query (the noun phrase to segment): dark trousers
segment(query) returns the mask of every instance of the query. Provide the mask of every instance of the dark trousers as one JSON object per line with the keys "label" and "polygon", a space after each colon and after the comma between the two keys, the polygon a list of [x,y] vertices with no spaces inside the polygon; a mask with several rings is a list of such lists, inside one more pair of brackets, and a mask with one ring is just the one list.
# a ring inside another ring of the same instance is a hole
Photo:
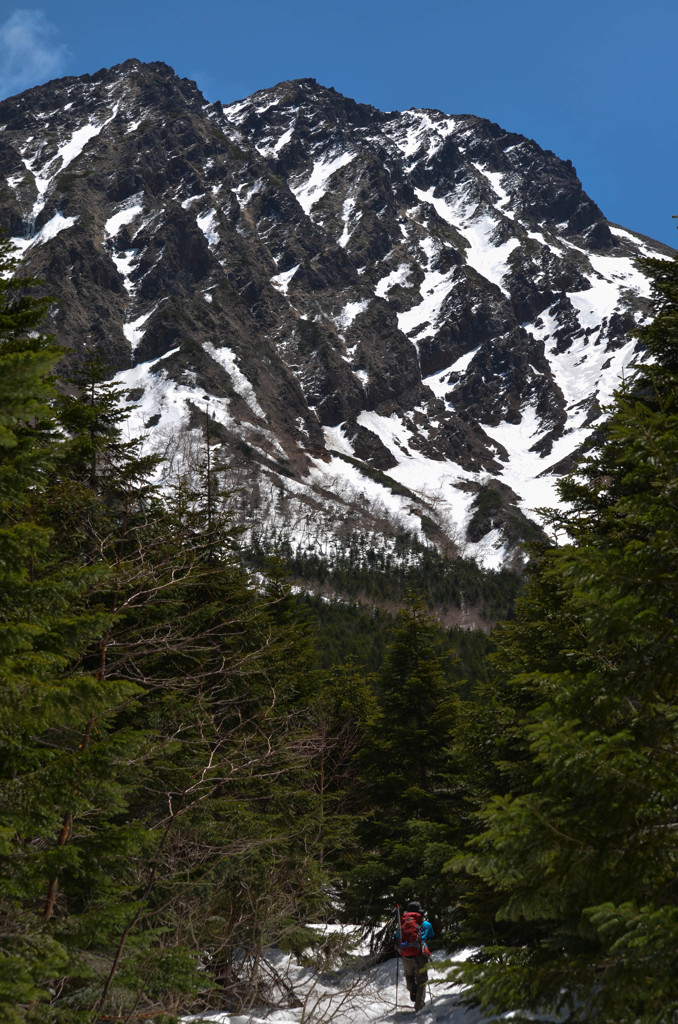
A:
{"label": "dark trousers", "polygon": [[403,971],[405,977],[406,985],[411,997],[414,996],[414,1007],[415,1011],[420,1009],[424,1006],[426,994],[426,975],[429,958],[425,953],[421,953],[414,957],[402,957]]}

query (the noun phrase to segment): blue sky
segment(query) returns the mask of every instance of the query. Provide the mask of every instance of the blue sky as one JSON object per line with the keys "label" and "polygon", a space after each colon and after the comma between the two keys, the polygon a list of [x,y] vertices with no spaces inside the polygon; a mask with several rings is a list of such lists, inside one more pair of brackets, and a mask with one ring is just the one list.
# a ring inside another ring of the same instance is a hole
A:
{"label": "blue sky", "polygon": [[451,114],[474,113],[528,136],[574,163],[585,188],[610,220],[678,247],[677,223],[678,111],[675,79],[678,6],[676,0],[468,0],[314,0],[163,0],[120,0],[102,5],[91,0],[53,0],[37,5],[4,2],[0,8],[0,96],[10,95],[55,77],[90,73],[130,58],[166,61],[181,75],[195,80],[208,99],[229,102],[286,79],[310,76],[352,98],[388,110],[431,106]]}

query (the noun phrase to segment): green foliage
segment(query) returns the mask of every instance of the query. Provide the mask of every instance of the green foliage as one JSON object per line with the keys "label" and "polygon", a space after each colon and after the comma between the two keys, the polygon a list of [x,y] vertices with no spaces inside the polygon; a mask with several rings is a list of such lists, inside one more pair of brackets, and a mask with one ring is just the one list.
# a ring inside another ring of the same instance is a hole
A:
{"label": "green foliage", "polygon": [[375,683],[380,712],[360,751],[362,805],[370,813],[359,831],[363,851],[355,867],[347,875],[345,905],[350,916],[376,924],[389,917],[397,899],[403,902],[416,896],[435,908],[440,926],[447,926],[441,883],[441,868],[448,856],[456,829],[457,785],[448,765],[448,749],[458,712],[458,697],[449,673],[449,657],[441,652],[441,629],[415,600],[409,609],[400,613],[393,628],[385,659]]}
{"label": "green foliage", "polygon": [[[125,782],[111,775],[111,764],[133,756],[137,738],[114,735],[109,721],[112,711],[136,691],[129,683],[105,683],[76,664],[82,651],[105,628],[109,618],[100,608],[88,607],[87,595],[101,578],[101,570],[81,564],[62,564],[54,557],[55,535],[39,512],[59,461],[61,441],[54,424],[49,402],[54,393],[48,376],[59,354],[50,339],[38,332],[49,301],[31,298],[36,282],[13,277],[0,284],[0,377],[6,390],[0,453],[0,740],[0,818],[3,840],[0,852],[0,931],[3,949],[1,998],[17,1019],[40,1019],[40,1007],[50,999],[49,978],[64,972],[73,963],[69,938],[56,922],[56,908],[66,896],[65,878],[89,874],[91,886],[112,862],[115,838],[105,847],[101,845],[100,831],[125,803]],[[74,928],[92,919],[93,905],[79,906],[72,906]],[[4,259],[4,272],[15,269],[11,260]]]}
{"label": "green foliage", "polygon": [[79,369],[62,381],[62,391],[56,404],[56,412],[60,422],[69,435],[69,441],[66,451],[69,475],[84,482],[100,494],[107,488],[110,497],[120,496],[135,487],[138,496],[158,461],[157,457],[141,455],[141,438],[122,439],[121,429],[128,416],[128,411],[123,404],[124,395],[119,387],[107,380],[107,366],[92,346],[85,350]]}
{"label": "green foliage", "polygon": [[495,906],[495,941],[458,973],[492,1013],[521,1010],[527,1019],[604,1020],[633,1024],[673,1021],[678,1007],[678,990],[673,962],[677,932],[675,807],[678,801],[675,761],[678,750],[675,601],[678,572],[678,261],[644,262],[654,281],[658,300],[655,320],[640,332],[653,360],[639,366],[617,394],[611,414],[583,465],[561,488],[571,510],[549,517],[571,535],[573,543],[545,553],[511,624],[497,641],[500,703],[483,726],[493,731],[483,739],[490,755],[484,778],[493,793],[479,811],[480,830],[462,864],[478,879],[486,906]]}
{"label": "green foliage", "polygon": [[[313,634],[315,658],[318,667],[324,670],[343,664],[350,659],[355,660],[369,676],[377,673],[382,666],[396,616],[377,607],[337,600],[331,601],[302,594],[297,596],[298,604],[307,609],[309,626]],[[446,670],[452,678],[462,683],[460,694],[486,675],[487,668],[485,659],[491,647],[490,635],[480,630],[451,627],[446,630],[440,625],[438,636],[441,649],[454,655],[454,659],[449,661]]]}
{"label": "green foliage", "polygon": [[160,496],[148,480],[156,462],[142,453],[140,440],[124,440],[125,397],[111,384],[93,351],[59,397],[47,377],[59,354],[37,331],[46,303],[25,296],[31,283],[14,281],[2,290],[0,364],[6,396],[0,452],[0,751],[0,1016],[30,1023],[171,1015],[199,996],[201,1006],[245,1008],[257,987],[262,948],[295,935],[301,923],[324,912],[341,857],[354,846],[355,818],[347,795],[356,776],[353,764],[374,699],[361,673],[356,669],[318,674],[307,627],[287,586],[271,571],[265,584],[244,566],[219,492],[206,477],[196,491],[181,481],[172,495]]}
{"label": "green foliage", "polygon": [[314,634],[314,647],[317,664],[321,670],[328,670],[353,658],[369,673],[377,672],[382,663],[390,629],[393,624],[393,617],[385,611],[342,601],[330,601],[301,594],[297,600],[307,609]]}
{"label": "green foliage", "polygon": [[499,487],[483,485],[478,489],[471,506],[471,513],[466,529],[468,539],[472,542],[477,542],[493,529],[501,527],[508,540],[513,544],[522,543],[538,544],[543,543],[545,538],[541,529],[524,515],[516,506],[511,503],[510,494],[503,493]]}
{"label": "green foliage", "polygon": [[[325,558],[312,553],[282,548],[276,552],[294,580],[311,586],[329,586],[333,593],[349,600],[360,600],[376,607],[399,608],[407,604],[409,593],[421,594],[429,609],[461,610],[481,627],[512,616],[514,602],[522,586],[522,576],[511,570],[490,571],[482,569],[470,559],[446,558],[407,535],[396,538],[392,553],[373,549],[365,536],[356,533],[351,536],[340,556],[335,556],[330,565]],[[265,566],[268,555],[262,548],[255,546],[249,554],[254,565]]]}
{"label": "green foliage", "polygon": [[[342,904],[349,919],[378,922],[394,903],[416,896],[428,903],[440,931],[451,933],[463,889],[442,872],[470,830],[469,813],[501,773],[459,736],[467,726],[502,719],[502,709],[482,702],[491,685],[483,659],[485,634],[441,629],[425,608],[473,609],[485,621],[510,614],[520,580],[512,573],[484,573],[468,560],[446,560],[402,536],[391,554],[376,552],[357,534],[331,570],[314,556],[289,553],[278,567],[260,550],[244,554],[207,460],[197,484],[181,479],[171,493],[160,493],[151,483],[156,460],[125,434],[129,398],[110,382],[95,350],[88,349],[75,373],[56,390],[52,376],[59,352],[39,330],[50,300],[31,298],[35,283],[0,275],[0,898],[0,1013],[17,1022],[97,1022],[113,1017],[167,1019],[196,1007],[244,1012],[260,988],[261,952],[271,944],[302,952],[310,946],[307,926]],[[329,583],[356,603],[333,604],[293,596],[286,578],[289,569],[298,580]],[[520,733],[516,706],[506,758],[526,775],[531,741]],[[412,588],[423,596],[394,618]],[[463,778],[475,764],[482,787]],[[319,959],[337,956],[321,942]]]}

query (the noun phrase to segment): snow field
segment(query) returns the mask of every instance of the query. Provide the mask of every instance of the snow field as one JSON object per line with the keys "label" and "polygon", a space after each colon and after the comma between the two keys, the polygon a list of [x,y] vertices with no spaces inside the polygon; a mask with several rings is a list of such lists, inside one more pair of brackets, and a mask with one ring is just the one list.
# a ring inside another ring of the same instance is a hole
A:
{"label": "snow field", "polygon": [[111,258],[123,280],[123,286],[128,294],[133,294],[134,287],[131,281],[131,276],[138,253],[138,249],[131,249],[125,250],[122,256],[111,254]]}
{"label": "snow field", "polygon": [[511,201],[511,197],[504,187],[503,182],[505,175],[500,172],[494,172],[474,161],[473,165],[479,173],[483,175],[490,183],[499,200],[496,209],[501,211],[504,215],[511,219],[515,219],[515,214],[508,208]]}
{"label": "snow field", "polygon": [[[442,966],[443,954],[434,954],[428,971],[429,982],[426,1005],[415,1015],[405,984],[401,963],[395,958],[376,964],[371,963],[369,953],[356,951],[353,955],[354,964],[321,970],[297,964],[292,957],[277,950],[270,950],[266,956],[270,967],[267,977],[276,975],[292,988],[301,1005],[269,1011],[255,1009],[245,1014],[214,1012],[182,1018],[182,1024],[321,1024],[384,1024],[388,1022],[416,1022],[421,1024],[482,1024],[483,1019],[478,1012],[466,1011],[460,1002],[462,989],[446,981],[446,968]],[[453,958],[461,961],[468,956],[468,951]]]}
{"label": "snow field", "polygon": [[362,212],[358,212],[357,216],[353,216],[356,204],[355,199],[349,196],[344,202],[342,208],[342,217],[344,226],[341,236],[337,239],[339,247],[346,248],[351,237],[356,228],[358,223],[362,217]]}
{"label": "snow field", "polygon": [[[500,568],[505,559],[506,551],[503,539],[497,534],[489,534],[478,543],[470,543],[464,538],[474,494],[458,486],[466,480],[483,484],[487,475],[470,472],[453,463],[433,460],[408,447],[411,437],[409,430],[395,414],[387,418],[372,412],[362,412],[356,421],[377,435],[398,461],[398,465],[388,470],[385,475],[414,493],[426,506],[425,511],[457,542],[461,555],[475,559],[485,569]],[[421,520],[412,510],[412,499],[393,492],[386,486],[363,476],[358,469],[336,458],[329,467],[322,463],[318,464],[321,480],[324,474],[339,474],[348,486],[364,494],[371,503],[380,503],[395,521],[414,534],[423,545],[428,543],[421,527]],[[353,456],[353,449],[340,427],[324,429],[327,448]]]}
{"label": "snow field", "polygon": [[443,303],[453,288],[452,274],[428,270],[420,287],[421,302],[407,310],[398,314],[398,326],[403,333],[412,339],[418,337],[425,330],[430,336],[439,322]]}
{"label": "snow field", "polygon": [[[338,516],[345,515],[353,502],[381,517],[393,528],[410,532],[426,545],[427,541],[411,499],[364,475],[351,464],[335,457],[330,463],[311,459],[311,469],[304,481],[286,480],[284,484],[286,511],[278,517],[274,509],[283,492],[273,481],[259,480],[264,505],[268,510],[261,524],[288,540],[292,547],[341,557],[342,545],[333,535]],[[474,494],[458,486],[465,481],[485,483],[485,475],[466,471],[454,464],[431,460],[409,447],[411,432],[395,414],[388,418],[367,411],[358,416],[358,423],[376,433],[399,462],[387,475],[414,493],[431,515],[458,543],[462,554],[475,559],[486,569],[500,568],[507,553],[501,534],[495,530],[473,545],[464,540]],[[118,374],[117,380],[127,388],[144,387],[144,394],[128,425],[131,437],[146,433],[145,423],[154,415],[161,415],[152,436],[177,439],[184,433],[190,403],[196,404],[196,392],[188,385],[178,385],[158,371],[163,361],[177,349],[158,359]],[[484,428],[489,437],[505,447],[510,456],[501,478],[523,498],[521,505],[528,514],[536,506],[557,504],[556,477],[537,478],[544,468],[544,460],[530,450],[542,431],[533,409],[527,409],[520,424]],[[233,352],[207,344],[207,352],[228,371],[234,387],[257,417],[266,420],[249,380],[239,370]],[[247,424],[233,419],[227,399],[210,397],[210,416],[247,439]],[[353,448],[340,428],[324,428],[327,449],[353,456]],[[307,499],[319,490],[337,494],[337,501],[329,504],[324,497],[324,514],[311,520]],[[548,463],[555,462],[586,436],[584,431],[580,436],[566,435],[555,446]],[[266,444],[284,458],[284,453],[271,431],[262,430]],[[139,333],[148,314],[129,327]],[[428,378],[426,382],[443,391],[445,383]],[[473,353],[468,353],[458,363],[471,360]],[[392,543],[384,538],[385,552]],[[379,543],[371,536],[371,547]],[[443,378],[449,370],[435,376]]]}
{"label": "snow field", "polygon": [[45,205],[49,189],[56,176],[61,172],[80,155],[89,141],[100,134],[106,126],[114,120],[120,108],[116,104],[110,117],[102,122],[91,120],[75,131],[71,135],[58,149],[56,153],[40,169],[39,164],[42,153],[42,147],[31,157],[27,156],[31,139],[27,140],[28,145],[21,154],[24,165],[33,176],[38,196],[32,210],[31,217],[34,221]]}
{"label": "snow field", "polygon": [[217,212],[213,207],[204,214],[200,215],[196,218],[196,223],[208,242],[210,249],[215,249],[219,242]]}
{"label": "snow field", "polygon": [[327,192],[332,175],[341,168],[354,160],[357,154],[349,152],[340,152],[333,155],[327,154],[315,162],[309,177],[303,176],[289,183],[291,189],[306,214],[310,215],[311,209]]}
{"label": "snow field", "polygon": [[[370,504],[375,514],[382,514],[396,527],[420,534],[420,522],[391,491],[362,476],[357,468],[335,458],[329,466],[320,460],[312,462],[312,469],[305,480],[284,479],[284,485],[264,472],[256,479],[260,508],[248,514],[250,530],[255,529],[288,541],[294,549],[314,551],[328,558],[339,558],[345,553],[344,542],[333,533],[340,517],[350,518],[350,503]],[[204,459],[204,433],[202,429],[186,430],[190,404],[201,406],[200,398],[190,384],[177,385],[162,372],[162,362],[176,352],[176,348],[157,359],[116,374],[116,382],[128,389],[143,388],[143,394],[127,422],[127,432],[129,437],[146,436],[152,448],[164,451],[167,462],[159,471],[159,477],[169,483],[180,474],[194,472],[196,464]],[[251,443],[267,446],[268,451],[286,459],[285,454],[274,434],[257,424],[257,441],[248,436],[248,424],[234,419],[230,412],[228,399],[209,396],[209,417]],[[234,354],[228,350],[208,346],[208,352],[228,371],[235,387],[256,415],[265,418],[250,384],[237,367]],[[393,539],[375,534],[370,537],[370,550],[392,552]],[[328,488],[339,495],[335,503],[317,495],[317,488]],[[150,434],[145,425],[151,418],[160,415]],[[337,438],[337,445],[349,455],[351,446]],[[322,503],[322,514],[312,512],[314,503]]]}
{"label": "snow field", "polygon": [[69,228],[76,223],[77,217],[64,217],[61,213],[57,213],[30,239],[14,238],[10,240],[18,252],[18,256],[23,256],[27,249],[44,243],[57,236],[60,232]]}
{"label": "snow field", "polygon": [[231,192],[235,194],[238,203],[241,208],[247,206],[254,195],[264,187],[264,183],[263,179],[259,179],[253,183],[245,182],[238,186],[231,189]]}
{"label": "snow field", "polygon": [[508,452],[508,459],[501,474],[501,480],[515,491],[522,500],[518,503],[525,513],[534,515],[534,509],[544,506],[557,507],[561,504],[555,488],[558,478],[554,475],[540,476],[548,467],[571,453],[575,446],[583,442],[588,431],[577,434],[566,434],[554,443],[552,452],[547,459],[530,450],[538,441],[544,432],[540,421],[534,408],[528,407],[522,410],[521,422],[517,424],[503,423],[497,426],[483,425],[484,432]]}
{"label": "snow field", "polygon": [[339,315],[332,320],[338,328],[345,329],[350,326],[360,313],[364,312],[369,306],[371,300],[368,299],[347,303],[344,307]]}
{"label": "snow field", "polygon": [[117,212],[110,217],[105,223],[104,228],[104,237],[108,239],[115,238],[123,226],[132,222],[143,213],[143,208],[140,195],[135,195],[126,201]]}
{"label": "snow field", "polygon": [[124,323],[122,327],[123,333],[130,344],[132,351],[134,351],[143,337],[144,332],[142,329],[145,323],[156,310],[159,304],[157,304],[151,310],[143,314],[134,321]]}
{"label": "snow field", "polygon": [[540,328],[527,327],[535,337],[543,339],[546,346],[546,352],[555,381],[563,393],[568,409],[569,429],[575,430],[583,425],[589,398],[595,397],[602,404],[608,403],[614,390],[621,382],[628,364],[632,361],[637,345],[634,338],[615,351],[607,351],[603,345],[595,346],[593,338],[584,336],[577,338],[565,352],[556,352],[555,332],[559,326],[557,320],[550,313],[542,313],[541,318],[544,325]]}
{"label": "snow field", "polygon": [[227,371],[237,392],[245,401],[255,415],[266,421],[266,416],[257,399],[253,386],[237,366],[236,357],[232,351],[225,347],[216,347],[208,341],[204,346],[206,352]]}
{"label": "snow field", "polygon": [[276,275],[271,278],[271,285],[284,295],[287,295],[290,282],[298,270],[300,265],[299,263],[289,270]]}
{"label": "snow field", "polygon": [[[134,294],[135,288],[131,280],[131,276],[139,251],[135,248],[115,252],[115,239],[123,227],[136,221],[143,215],[143,196],[139,193],[126,200],[117,211],[108,218],[104,225],[103,237],[111,258],[123,280],[123,287],[130,296]],[[138,343],[140,336],[135,333],[141,325],[135,321],[123,324],[123,332],[134,348]],[[153,216],[148,216],[142,220],[133,233],[134,237],[153,220]]]}
{"label": "snow field", "polygon": [[[180,350],[176,347],[158,358],[118,373],[114,379],[119,384],[128,389],[143,388],[144,394],[137,403],[128,422],[129,436],[140,436],[146,433],[145,423],[152,416],[161,416],[153,432],[180,435],[189,419],[189,405],[200,405],[204,391],[198,393],[194,388],[174,382],[162,370],[162,362]],[[254,415],[265,420],[265,415],[258,402],[251,384],[237,366],[235,356],[230,350],[216,347],[208,343],[205,347],[208,354],[227,370],[236,390],[252,410]],[[238,433],[242,433],[240,421],[233,418],[229,410],[229,399],[209,395],[210,417]],[[270,442],[280,454],[285,454],[272,433],[266,431]],[[133,323],[139,326],[151,315],[152,311]]]}
{"label": "snow field", "polygon": [[390,131],[386,125],[385,132],[403,154],[407,160],[411,160],[427,144],[424,159],[427,163],[439,150],[448,136],[452,134],[457,124],[457,119],[443,115],[436,117],[424,110],[411,109],[403,112],[402,119],[405,124],[404,131],[399,125],[397,131]]}
{"label": "snow field", "polygon": [[290,142],[293,136],[296,120],[295,118],[289,128],[275,141],[270,141],[254,146],[263,157],[268,158],[276,157],[281,150]]}
{"label": "snow field", "polygon": [[440,217],[457,230],[467,239],[469,246],[465,254],[466,263],[508,294],[501,284],[508,268],[507,262],[509,254],[521,244],[517,237],[495,246],[491,238],[498,227],[496,218],[486,213],[478,213],[476,206],[465,201],[465,196],[454,197],[450,195],[443,197],[434,196],[434,188],[427,191],[419,189],[414,190],[420,200],[433,206]]}
{"label": "snow field", "polygon": [[405,263],[401,263],[398,267],[380,280],[375,287],[375,296],[385,298],[390,290],[397,285],[406,286],[411,272],[411,267]]}

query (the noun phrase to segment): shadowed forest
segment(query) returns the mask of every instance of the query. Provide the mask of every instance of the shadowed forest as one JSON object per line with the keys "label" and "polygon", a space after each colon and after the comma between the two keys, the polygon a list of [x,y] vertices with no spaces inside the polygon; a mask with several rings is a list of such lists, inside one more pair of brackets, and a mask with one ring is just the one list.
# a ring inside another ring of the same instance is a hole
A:
{"label": "shadowed forest", "polygon": [[[639,332],[648,357],[618,391],[608,419],[561,490],[568,510],[544,515],[566,541],[557,548],[534,544],[524,577],[426,553],[414,568],[355,565],[349,557],[331,568],[296,553],[247,548],[205,461],[198,482],[178,477],[170,491],[153,485],[156,458],[124,429],[130,406],[92,350],[69,380],[59,379],[61,351],[44,326],[51,304],[1,245],[0,354],[0,1018],[12,1023],[175,1020],[183,1013],[267,1005],[261,958],[270,946],[308,957],[319,937],[308,925],[331,920],[370,928],[375,952],[388,956],[393,905],[417,896],[429,910],[439,948],[478,950],[456,973],[475,1003],[494,1014],[521,1007],[526,1019],[654,1024],[676,1020],[677,858],[676,582],[678,566],[678,262],[644,259],[655,288],[655,317]],[[441,625],[441,609],[473,608],[487,630]],[[317,583],[342,600],[317,597]]]}

